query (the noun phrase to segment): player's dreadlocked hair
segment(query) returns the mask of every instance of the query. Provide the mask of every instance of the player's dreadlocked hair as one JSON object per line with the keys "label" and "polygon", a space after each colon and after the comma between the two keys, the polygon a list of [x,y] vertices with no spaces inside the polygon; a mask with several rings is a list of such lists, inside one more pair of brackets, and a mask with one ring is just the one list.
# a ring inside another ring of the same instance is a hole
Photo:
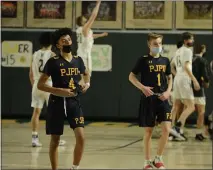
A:
{"label": "player's dreadlocked hair", "polygon": [[40,35],[39,40],[40,46],[43,47],[47,48],[48,47],[51,45],[52,45],[52,33],[50,32],[44,32]]}
{"label": "player's dreadlocked hair", "polygon": [[56,30],[53,34],[53,44],[56,48],[56,43],[57,45],[59,40],[62,36],[69,35],[70,35],[71,38],[72,34],[72,30],[69,28],[63,28]]}

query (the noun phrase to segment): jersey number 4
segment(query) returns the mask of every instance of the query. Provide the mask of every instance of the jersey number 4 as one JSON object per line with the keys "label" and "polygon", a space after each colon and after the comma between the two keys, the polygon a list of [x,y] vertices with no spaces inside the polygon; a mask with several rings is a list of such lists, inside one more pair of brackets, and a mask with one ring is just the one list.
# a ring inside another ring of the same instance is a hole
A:
{"label": "jersey number 4", "polygon": [[39,72],[42,72],[43,68],[42,70],[43,66],[43,60],[41,58],[39,61]]}

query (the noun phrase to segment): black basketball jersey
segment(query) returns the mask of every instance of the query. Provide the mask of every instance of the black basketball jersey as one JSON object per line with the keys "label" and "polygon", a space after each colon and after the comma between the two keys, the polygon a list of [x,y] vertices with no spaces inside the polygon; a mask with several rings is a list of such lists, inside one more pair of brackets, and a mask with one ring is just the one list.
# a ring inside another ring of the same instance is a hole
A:
{"label": "black basketball jersey", "polygon": [[193,74],[198,81],[200,85],[201,89],[197,91],[193,88],[194,96],[197,97],[204,97],[205,95],[203,85],[203,81],[207,83],[209,82],[209,78],[208,67],[207,69],[208,65],[206,63],[208,62],[203,58],[199,56],[194,56],[192,66],[192,70]]}
{"label": "black basketball jersey", "polygon": [[140,73],[141,75],[141,83],[146,86],[154,87],[153,91],[155,92],[153,93],[161,93],[167,90],[168,84],[167,79],[167,75],[170,75],[171,73],[171,69],[169,59],[161,56],[157,58],[155,58],[150,55],[146,55],[139,58],[135,66],[132,71],[136,75]]}
{"label": "black basketball jersey", "polygon": [[75,87],[81,79],[81,74],[84,74],[85,72],[85,66],[81,57],[72,56],[74,57],[72,58],[71,62],[70,62],[66,60],[61,56],[57,56],[50,58],[47,62],[44,68],[43,73],[44,73],[51,77],[53,83],[53,87],[60,88],[70,88],[74,90],[77,87]]}

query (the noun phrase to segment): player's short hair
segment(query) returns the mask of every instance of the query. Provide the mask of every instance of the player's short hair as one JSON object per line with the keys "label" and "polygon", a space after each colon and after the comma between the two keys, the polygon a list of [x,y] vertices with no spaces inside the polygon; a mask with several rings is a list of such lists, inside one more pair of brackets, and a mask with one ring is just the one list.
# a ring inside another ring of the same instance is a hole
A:
{"label": "player's short hair", "polygon": [[179,41],[179,43],[178,41],[176,45],[178,49],[182,47],[183,45],[183,41]]}
{"label": "player's short hair", "polygon": [[56,48],[56,43],[57,45],[59,40],[62,36],[69,35],[71,38],[72,34],[72,30],[69,28],[63,28],[56,30],[53,34],[53,44]]}
{"label": "player's short hair", "polygon": [[43,47],[47,48],[48,47],[52,44],[52,33],[50,32],[44,32],[40,35],[39,40],[40,46]]}
{"label": "player's short hair", "polygon": [[155,33],[149,33],[148,36],[148,42],[153,39],[155,39],[159,38],[163,39],[163,35],[162,35]]}
{"label": "player's short hair", "polygon": [[200,54],[205,48],[206,50],[206,45],[197,43],[194,45],[194,54]]}
{"label": "player's short hair", "polygon": [[184,32],[182,35],[182,41],[190,39],[193,37],[193,34],[189,32]]}
{"label": "player's short hair", "polygon": [[82,20],[84,16],[79,16],[78,18],[77,16],[76,23],[78,26],[84,26],[82,24]]}

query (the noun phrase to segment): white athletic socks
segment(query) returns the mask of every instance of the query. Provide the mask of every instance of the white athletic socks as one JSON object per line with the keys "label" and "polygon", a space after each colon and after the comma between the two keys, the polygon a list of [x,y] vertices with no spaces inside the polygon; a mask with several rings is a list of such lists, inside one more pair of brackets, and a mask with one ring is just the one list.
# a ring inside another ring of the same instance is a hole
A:
{"label": "white athletic socks", "polygon": [[198,128],[196,131],[197,133],[195,134],[202,134],[203,133],[203,129],[202,128]]}
{"label": "white athletic socks", "polygon": [[71,169],[71,170],[75,170],[79,169],[79,166],[75,165],[73,165]]}
{"label": "white athletic socks", "polygon": [[37,136],[38,134],[38,132],[34,131],[32,133],[33,137],[34,135]]}

